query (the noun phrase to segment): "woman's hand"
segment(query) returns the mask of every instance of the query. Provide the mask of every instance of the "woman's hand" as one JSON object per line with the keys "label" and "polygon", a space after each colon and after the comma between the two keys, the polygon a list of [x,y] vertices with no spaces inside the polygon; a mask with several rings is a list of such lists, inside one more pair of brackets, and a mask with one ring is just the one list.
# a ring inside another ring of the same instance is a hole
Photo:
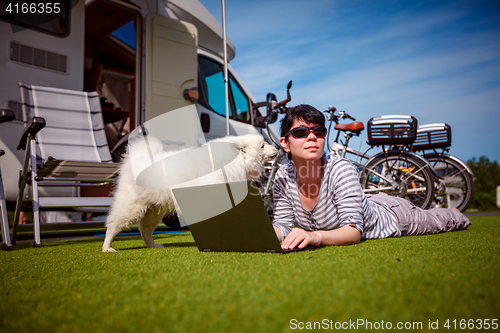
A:
{"label": "woman's hand", "polygon": [[353,226],[345,226],[338,229],[330,230],[326,231],[324,230],[309,232],[299,228],[294,228],[286,237],[282,244],[282,248],[285,250],[292,249],[298,246],[298,248],[303,248],[308,245],[316,245],[320,244],[325,245],[350,245],[359,243],[361,239],[361,232]]}
{"label": "woman's hand", "polygon": [[297,247],[301,249],[309,245],[318,245],[321,241],[319,233],[308,232],[302,229],[298,228],[294,228],[286,237],[282,244],[282,248],[285,250],[293,249]]}

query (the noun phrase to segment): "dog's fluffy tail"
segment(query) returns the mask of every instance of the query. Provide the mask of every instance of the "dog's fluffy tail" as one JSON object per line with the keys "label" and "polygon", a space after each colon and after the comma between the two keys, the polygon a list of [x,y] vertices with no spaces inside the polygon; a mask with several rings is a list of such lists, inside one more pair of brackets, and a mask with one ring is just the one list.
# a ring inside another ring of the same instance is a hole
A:
{"label": "dog's fluffy tail", "polygon": [[149,155],[153,156],[162,152],[163,150],[163,146],[161,140],[151,135],[147,136],[141,136],[134,139],[130,141],[128,148],[128,156],[140,157]]}
{"label": "dog's fluffy tail", "polygon": [[131,139],[129,143],[125,154],[120,166],[120,177],[133,177],[134,179],[145,169],[150,166],[153,162],[157,160],[157,156],[163,152],[164,152],[162,142],[156,137],[150,135],[146,137],[142,137],[142,136]]}

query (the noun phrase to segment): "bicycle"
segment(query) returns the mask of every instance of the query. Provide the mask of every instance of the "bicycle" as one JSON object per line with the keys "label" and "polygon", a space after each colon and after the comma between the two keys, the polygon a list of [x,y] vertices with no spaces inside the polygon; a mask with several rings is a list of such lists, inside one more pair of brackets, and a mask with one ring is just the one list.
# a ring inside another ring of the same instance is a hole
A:
{"label": "bicycle", "polygon": [[273,215],[273,200],[272,189],[275,175],[280,166],[287,161],[287,157],[280,144],[275,142],[269,130],[269,124],[274,123],[277,119],[279,114],[285,114],[288,109],[287,105],[291,100],[290,90],[292,86],[292,80],[287,85],[287,98],[278,103],[275,94],[271,93],[267,93],[266,102],[258,103],[257,106],[267,106],[267,114],[261,121],[266,124],[266,129],[268,133],[268,137],[277,148],[278,149],[278,153],[274,160],[265,164],[264,171],[257,182],[257,184],[267,212],[272,221]]}
{"label": "bicycle", "polygon": [[[385,192],[389,194],[405,197],[418,206],[425,209],[430,207],[434,194],[434,175],[430,166],[425,160],[416,154],[402,149],[385,151],[370,158],[365,165],[352,161],[357,166],[360,173],[360,179],[365,193],[380,192]],[[339,120],[347,118],[355,120],[344,111],[335,114],[336,109],[331,107],[325,113],[330,116],[329,134],[331,127],[331,121],[336,122],[335,128],[338,132],[334,148],[328,150],[344,158],[347,152],[366,158],[369,156],[348,148],[349,139],[355,135],[359,135],[364,128],[363,124],[359,122],[344,125],[338,124]],[[259,182],[263,200],[270,216],[272,217],[273,200],[272,195],[272,186],[276,172],[286,156],[280,145],[273,141],[278,148],[279,153],[273,162],[268,164]],[[277,104],[275,95],[270,93],[267,97],[267,101],[268,111],[264,120],[269,133],[269,124],[277,120],[278,114],[284,114],[288,108],[287,103],[291,101],[290,89],[292,84],[291,80],[287,86],[287,99]],[[408,141],[412,143],[414,139],[408,138],[403,126],[397,126],[396,131],[399,137],[403,136]],[[345,133],[346,144],[339,144],[339,136],[341,131]],[[416,133],[416,119],[413,121],[410,125],[412,133]],[[394,123],[388,127],[394,135]],[[408,190],[408,180],[413,188]],[[381,134],[385,128],[379,128]],[[392,143],[399,142],[392,139]]]}
{"label": "bicycle", "polygon": [[463,212],[467,209],[472,200],[474,189],[474,176],[471,170],[466,164],[456,157],[448,154],[451,143],[451,126],[445,123],[435,123],[424,125],[418,127],[416,140],[410,148],[413,151],[422,153],[424,158],[428,161],[440,177],[442,177],[446,187],[445,192],[437,195],[434,206],[448,208],[456,208]]}
{"label": "bicycle", "polygon": [[[368,143],[370,147],[364,154],[348,147],[350,139],[354,136],[359,136],[364,129],[364,125],[361,121],[348,124],[340,124],[340,120],[345,119],[357,120],[344,111],[338,111],[334,106],[324,112],[329,116],[328,142],[332,123],[336,123],[333,129],[337,130],[337,135],[331,147],[328,143],[328,151],[332,153],[345,158],[348,153],[366,160],[365,164],[349,159],[357,167],[360,177],[360,181],[365,193],[374,193],[383,192],[393,196],[404,197],[415,205],[427,210],[433,202],[435,191],[435,179],[439,177],[428,162],[420,156],[410,151],[408,146],[414,141],[416,136],[417,122],[416,118],[411,116],[384,116],[372,118],[368,121]],[[382,152],[370,157],[367,152],[377,146],[382,146]],[[340,141],[340,132],[344,133],[345,142]]]}

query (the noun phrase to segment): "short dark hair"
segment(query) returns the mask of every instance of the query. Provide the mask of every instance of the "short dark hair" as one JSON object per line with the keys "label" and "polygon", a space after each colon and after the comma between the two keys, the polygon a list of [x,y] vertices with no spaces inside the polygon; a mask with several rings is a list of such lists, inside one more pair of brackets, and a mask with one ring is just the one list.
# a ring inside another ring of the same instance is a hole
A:
{"label": "short dark hair", "polygon": [[292,129],[293,123],[297,120],[303,120],[308,123],[317,124],[321,126],[325,126],[325,116],[318,110],[312,106],[306,104],[302,104],[289,109],[288,109],[285,116],[281,121],[281,137],[285,137],[286,134]]}
{"label": "short dark hair", "polygon": [[[325,126],[325,116],[317,109],[310,105],[305,104],[301,104],[288,109],[285,116],[281,121],[281,137],[285,137],[290,130],[296,120],[303,120],[308,123],[317,124],[321,126]],[[293,159],[291,153],[288,153],[287,155],[289,159]]]}

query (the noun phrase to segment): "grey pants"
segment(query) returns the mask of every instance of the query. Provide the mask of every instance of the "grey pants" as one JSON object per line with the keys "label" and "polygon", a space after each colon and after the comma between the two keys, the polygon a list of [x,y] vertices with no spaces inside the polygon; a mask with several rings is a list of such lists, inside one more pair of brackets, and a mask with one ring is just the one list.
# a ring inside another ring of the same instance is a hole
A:
{"label": "grey pants", "polygon": [[367,198],[372,201],[385,204],[395,213],[399,221],[399,225],[401,232],[401,236],[434,234],[451,231],[466,229],[471,223],[466,216],[456,209],[436,208],[425,210],[415,206],[407,200],[399,197],[393,197],[384,193],[380,193],[375,195],[367,195]]}

